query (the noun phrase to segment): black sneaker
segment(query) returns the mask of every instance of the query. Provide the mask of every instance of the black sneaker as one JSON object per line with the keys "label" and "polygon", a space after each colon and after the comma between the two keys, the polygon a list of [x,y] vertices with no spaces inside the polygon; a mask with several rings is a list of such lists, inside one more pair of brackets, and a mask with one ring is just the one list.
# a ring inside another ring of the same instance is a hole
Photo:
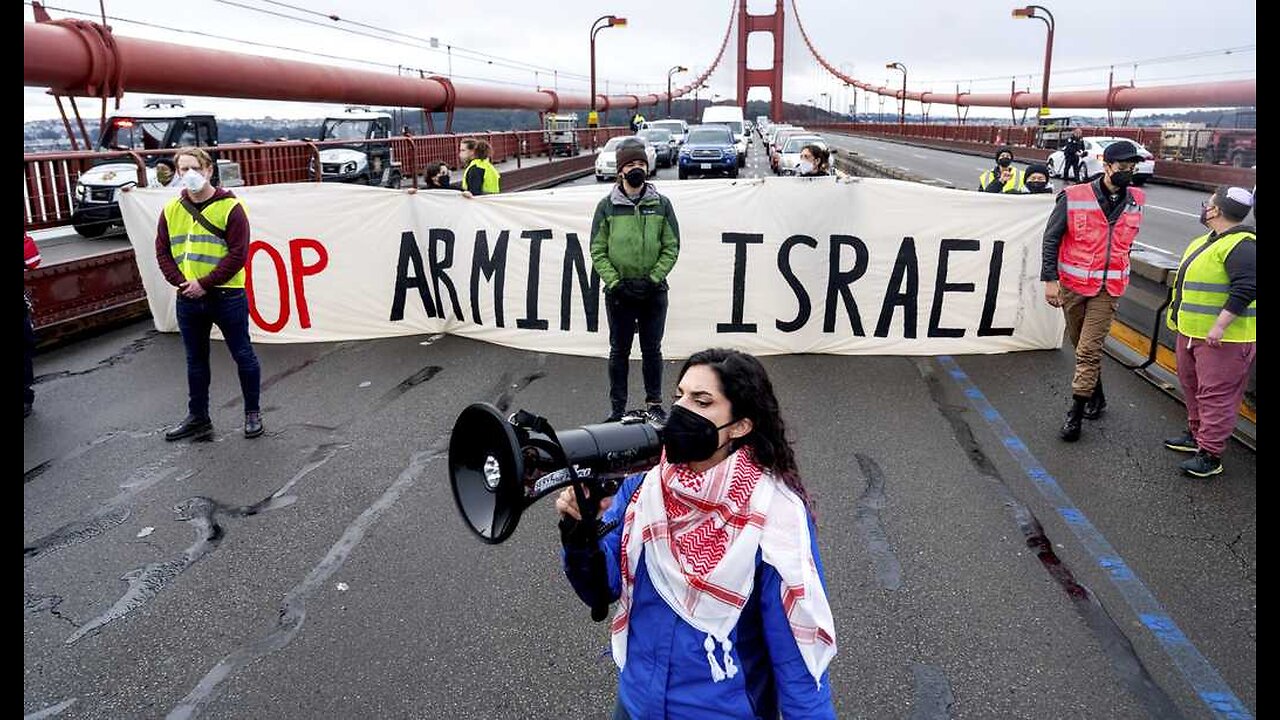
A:
{"label": "black sneaker", "polygon": [[1199,448],[1194,436],[1188,431],[1184,431],[1180,436],[1165,439],[1163,443],[1166,448],[1181,452],[1195,453]]}
{"label": "black sneaker", "polygon": [[659,427],[665,426],[668,418],[667,414],[661,404],[649,404],[645,412],[645,418],[649,423]]}
{"label": "black sneaker", "polygon": [[1203,478],[1222,473],[1222,465],[1220,459],[1203,450],[1198,450],[1192,458],[1181,463],[1180,466],[1184,473],[1196,477]]}
{"label": "black sneaker", "polygon": [[613,423],[621,421],[623,417],[623,413],[614,412],[600,422],[605,423]]}
{"label": "black sneaker", "polygon": [[165,441],[174,441],[190,437],[209,433],[212,429],[211,421],[208,417],[200,418],[190,415],[188,415],[183,421],[176,426],[165,432]]}
{"label": "black sneaker", "polygon": [[260,412],[246,412],[243,433],[245,438],[255,438],[263,434],[264,430]]}

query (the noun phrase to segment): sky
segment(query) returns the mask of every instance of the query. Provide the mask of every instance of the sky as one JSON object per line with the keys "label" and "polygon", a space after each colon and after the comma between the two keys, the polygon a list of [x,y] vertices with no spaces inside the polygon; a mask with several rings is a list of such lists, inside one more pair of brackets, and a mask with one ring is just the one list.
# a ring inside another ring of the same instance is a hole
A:
{"label": "sky", "polygon": [[[617,94],[665,91],[668,68],[683,64],[692,72],[674,76],[675,88],[704,71],[715,58],[737,0],[650,0],[640,3],[611,0],[481,0],[477,2],[432,0],[105,0],[108,22],[119,35],[393,73],[397,64],[452,75],[457,80],[586,92],[589,67],[588,36],[593,19],[609,13],[627,17],[627,27],[604,29],[597,37],[597,91]],[[814,0],[785,0],[784,100],[847,110],[853,95],[813,60],[796,26],[796,10],[814,45],[828,60],[858,79],[898,87],[902,76],[884,65],[896,61],[908,66],[908,90],[1007,92],[1014,76],[1019,88],[1040,89],[1046,34],[1043,21],[1011,18],[1014,2],[1006,0],[895,0],[891,3]],[[1256,9],[1254,0],[1162,0],[1158,3],[1076,0],[1059,6],[1043,3],[1057,16],[1050,90],[1104,89],[1112,65],[1117,82],[1146,86],[1256,78]],[[192,98],[186,104],[229,118],[315,118],[335,112],[336,105]],[[737,26],[721,61],[709,79],[710,95],[728,99],[736,94]],[[56,106],[43,88],[24,88],[24,120],[58,118]],[[45,5],[54,18],[99,16],[99,0],[51,0]],[[753,34],[748,45],[748,67],[769,67],[773,49],[767,35]],[[878,112],[880,99],[859,92],[858,111]],[[772,12],[776,0],[748,0],[749,13]],[[141,107],[143,96],[127,93],[123,107]],[[931,114],[954,115],[954,106],[934,105]],[[972,114],[996,116],[1005,111],[975,107]],[[747,99],[768,100],[767,89],[756,89]],[[347,59],[311,55],[286,49],[302,49]],[[1105,115],[1104,111],[1071,111],[1071,115]],[[888,114],[895,102],[887,98],[883,109]],[[23,20],[33,21],[29,2]],[[921,111],[913,101],[907,112]]]}

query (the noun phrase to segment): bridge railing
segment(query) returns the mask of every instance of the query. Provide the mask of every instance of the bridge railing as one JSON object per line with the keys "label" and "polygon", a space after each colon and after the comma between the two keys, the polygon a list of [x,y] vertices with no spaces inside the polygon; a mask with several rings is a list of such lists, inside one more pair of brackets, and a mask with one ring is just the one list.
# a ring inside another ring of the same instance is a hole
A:
{"label": "bridge railing", "polygon": [[[334,147],[355,147],[390,144],[393,158],[400,163],[403,177],[416,188],[428,163],[440,162],[455,168],[458,164],[459,141],[470,136],[488,141],[492,148],[491,161],[497,163],[548,154],[548,143],[545,131],[534,130],[419,136],[397,136],[389,139],[356,141],[320,141],[302,140],[225,144],[213,148],[216,158],[238,164],[241,184],[250,185],[320,181],[313,168],[318,167],[320,150]],[[77,189],[81,176],[91,168],[109,162],[125,162],[134,165],[133,183],[147,183],[146,169],[160,156],[172,156],[174,148],[162,150],[98,152],[85,151],[24,154],[24,229],[28,231],[69,224],[75,207]],[[631,133],[625,126],[578,130],[580,148],[593,151],[613,137]]]}

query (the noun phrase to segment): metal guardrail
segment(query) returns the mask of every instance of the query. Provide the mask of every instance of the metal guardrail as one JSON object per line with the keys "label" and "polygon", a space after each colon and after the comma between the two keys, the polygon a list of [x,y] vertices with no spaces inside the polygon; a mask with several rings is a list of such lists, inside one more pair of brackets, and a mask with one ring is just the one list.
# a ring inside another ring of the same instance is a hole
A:
{"label": "metal guardrail", "polygon": [[[244,185],[319,181],[320,177],[311,170],[319,164],[319,151],[328,148],[390,144],[393,158],[400,163],[404,178],[415,188],[428,163],[439,162],[452,166],[458,163],[459,140],[470,137],[487,140],[492,148],[490,160],[496,164],[515,158],[519,168],[524,159],[547,154],[548,145],[545,130],[419,136],[398,136],[386,139],[355,141],[313,141],[307,140],[228,144],[211,147],[219,159],[238,163]],[[81,175],[94,166],[112,160],[132,163],[137,171],[136,183],[145,184],[148,159],[172,155],[173,148],[164,150],[96,152],[84,151],[24,154],[24,230],[29,231],[69,224],[75,205],[75,189]],[[631,133],[625,126],[577,130],[580,147],[593,151],[613,137]]]}
{"label": "metal guardrail", "polygon": [[133,249],[126,249],[40,267],[25,273],[24,282],[33,304],[32,321],[37,330],[37,341],[42,346],[56,344],[68,338],[119,322],[146,316],[149,312]]}

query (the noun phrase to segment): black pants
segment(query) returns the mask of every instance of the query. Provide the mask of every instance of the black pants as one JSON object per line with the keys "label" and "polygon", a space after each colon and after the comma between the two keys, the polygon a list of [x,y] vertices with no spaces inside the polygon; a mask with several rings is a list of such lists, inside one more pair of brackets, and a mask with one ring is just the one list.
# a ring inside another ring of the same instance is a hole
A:
{"label": "black pants", "polygon": [[243,288],[214,288],[201,298],[192,299],[179,295],[177,303],[177,320],[186,351],[189,392],[189,414],[197,418],[209,418],[209,390],[211,379],[210,354],[210,332],[215,325],[221,330],[227,347],[237,365],[244,403],[245,412],[260,412],[260,365],[250,341],[247,293]]}
{"label": "black pants", "polygon": [[1063,172],[1063,179],[1067,180],[1069,175],[1072,182],[1078,182],[1081,180],[1080,175],[1084,172],[1084,167],[1080,160],[1079,156],[1073,153],[1064,153],[1064,158],[1065,164]]}
{"label": "black pants", "polygon": [[615,416],[626,411],[628,389],[628,364],[634,336],[639,332],[646,403],[658,403],[662,402],[662,361],[661,346],[668,304],[667,288],[663,287],[654,291],[651,296],[643,300],[624,298],[619,290],[606,294],[606,308],[610,338],[609,372],[611,411]]}

